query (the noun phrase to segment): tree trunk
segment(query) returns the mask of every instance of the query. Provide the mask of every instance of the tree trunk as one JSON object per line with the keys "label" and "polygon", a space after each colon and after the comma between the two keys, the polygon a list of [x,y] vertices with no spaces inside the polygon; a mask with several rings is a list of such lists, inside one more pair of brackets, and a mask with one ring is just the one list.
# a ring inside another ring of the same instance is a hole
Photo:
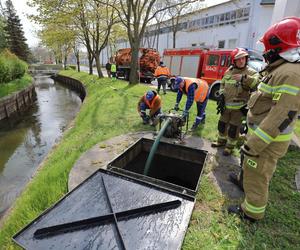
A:
{"label": "tree trunk", "polygon": [[80,72],[80,62],[79,53],[76,53],[76,57],[77,67],[78,72]]}
{"label": "tree trunk", "polygon": [[101,67],[100,60],[99,56],[96,56],[95,59],[97,69],[98,75],[99,78],[103,78],[103,74],[101,70]]}
{"label": "tree trunk", "polygon": [[67,53],[65,53],[64,60],[64,68],[66,71],[67,67]]}
{"label": "tree trunk", "polygon": [[139,60],[139,40],[138,42],[134,42],[131,46],[131,54],[130,71],[129,82],[130,84],[134,84],[139,82],[138,68]]}
{"label": "tree trunk", "polygon": [[174,31],[173,34],[173,48],[176,48],[176,33],[178,32]]}
{"label": "tree trunk", "polygon": [[91,53],[88,53],[89,68],[89,74],[92,75],[93,75],[93,59],[94,59]]}

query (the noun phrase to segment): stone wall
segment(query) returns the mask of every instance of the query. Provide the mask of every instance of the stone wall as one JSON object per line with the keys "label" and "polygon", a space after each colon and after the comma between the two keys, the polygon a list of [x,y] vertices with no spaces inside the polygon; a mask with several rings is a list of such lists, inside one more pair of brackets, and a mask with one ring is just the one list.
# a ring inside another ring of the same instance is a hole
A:
{"label": "stone wall", "polygon": [[19,113],[25,110],[30,107],[32,103],[36,100],[36,94],[35,89],[33,84],[25,89],[22,90],[6,97],[1,98],[0,101],[0,120],[10,117],[12,115],[17,112]]}

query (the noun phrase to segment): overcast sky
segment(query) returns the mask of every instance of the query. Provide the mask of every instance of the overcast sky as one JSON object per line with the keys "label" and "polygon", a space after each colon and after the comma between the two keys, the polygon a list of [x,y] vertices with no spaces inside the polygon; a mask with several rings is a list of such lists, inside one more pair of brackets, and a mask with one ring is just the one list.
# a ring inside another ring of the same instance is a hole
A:
{"label": "overcast sky", "polygon": [[[38,30],[38,26],[28,19],[26,15],[36,13],[34,9],[26,5],[27,0],[12,0],[14,6],[17,12],[17,13],[21,20],[27,40],[29,46],[32,47],[37,45],[39,41],[37,37],[36,32]],[[226,0],[208,0],[204,1],[209,5],[216,4],[221,2],[228,1]],[[0,0],[3,4],[4,5],[5,0]]]}

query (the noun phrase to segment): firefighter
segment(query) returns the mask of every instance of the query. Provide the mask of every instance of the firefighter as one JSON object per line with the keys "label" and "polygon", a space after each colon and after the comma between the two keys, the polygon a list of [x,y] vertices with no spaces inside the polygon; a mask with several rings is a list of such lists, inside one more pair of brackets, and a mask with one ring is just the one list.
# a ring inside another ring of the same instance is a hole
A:
{"label": "firefighter", "polygon": [[[158,121],[159,121],[158,116],[161,112],[161,99],[157,92],[153,90],[150,90],[144,94],[140,99],[137,106],[138,112],[143,120],[143,124],[149,124],[153,126],[157,125]],[[150,109],[149,115],[147,115],[146,110],[146,109]]]}
{"label": "firefighter", "polygon": [[231,53],[231,65],[225,73],[221,81],[220,94],[218,102],[218,111],[221,115],[218,124],[218,130],[219,132],[217,142],[212,143],[212,147],[220,147],[225,146],[223,153],[223,155],[227,156],[231,155],[236,144],[242,122],[242,118],[246,116],[246,106],[250,96],[251,89],[255,88],[258,81],[258,73],[247,65],[248,55],[247,51],[241,48],[236,48]]}
{"label": "firefighter", "polygon": [[192,130],[195,130],[201,123],[204,124],[206,115],[205,110],[207,103],[209,95],[209,88],[207,82],[201,79],[193,78],[189,78],[177,76],[175,80],[174,90],[178,90],[177,95],[176,103],[174,107],[175,110],[179,110],[179,104],[181,100],[183,94],[187,95],[187,99],[184,112],[183,110],[183,117],[187,117],[189,110],[192,106],[194,99],[197,105],[197,114],[196,119],[192,127]]}
{"label": "firefighter", "polygon": [[161,61],[159,66],[156,69],[154,75],[157,79],[158,83],[157,93],[159,94],[161,86],[163,87],[163,93],[166,94],[166,87],[167,81],[170,76],[170,73],[168,67],[166,67],[162,61]]}
{"label": "firefighter", "polygon": [[247,119],[249,130],[245,144],[241,149],[244,154],[243,167],[243,171],[238,179],[240,187],[244,188],[245,198],[241,205],[233,205],[228,208],[228,212],[237,214],[241,217],[252,221],[261,220],[264,216],[268,199],[268,195],[269,183],[276,168],[277,161],[286,154],[291,139],[293,128],[300,110],[300,18],[296,17],[290,17],[280,21],[269,28],[260,40],[265,46],[264,57],[268,64],[266,68],[261,72],[263,76],[258,86],[258,90],[252,94],[248,104],[249,108]]}

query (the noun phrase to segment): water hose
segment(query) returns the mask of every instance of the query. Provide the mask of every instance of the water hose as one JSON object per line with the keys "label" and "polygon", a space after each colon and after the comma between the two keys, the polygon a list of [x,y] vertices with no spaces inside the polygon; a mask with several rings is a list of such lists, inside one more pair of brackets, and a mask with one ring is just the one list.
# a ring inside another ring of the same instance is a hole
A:
{"label": "water hose", "polygon": [[152,146],[148,157],[145,166],[144,171],[144,175],[146,175],[147,176],[154,156],[158,146],[161,138],[168,126],[172,120],[171,118],[168,118],[165,122],[158,134]]}

